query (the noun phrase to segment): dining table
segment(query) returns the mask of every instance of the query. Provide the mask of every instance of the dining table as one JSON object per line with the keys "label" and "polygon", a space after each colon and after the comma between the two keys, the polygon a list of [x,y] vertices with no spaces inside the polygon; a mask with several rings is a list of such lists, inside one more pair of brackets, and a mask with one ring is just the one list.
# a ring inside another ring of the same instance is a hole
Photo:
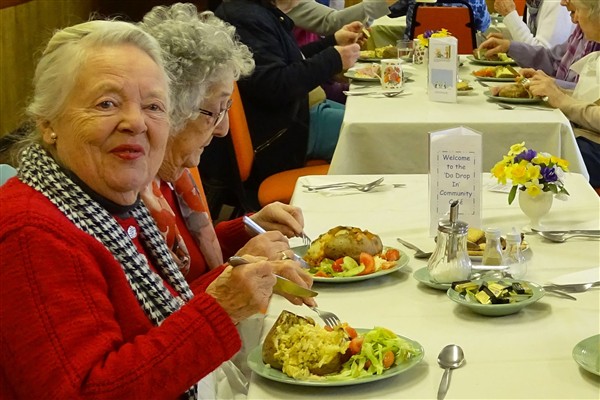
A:
{"label": "dining table", "polygon": [[[455,102],[438,102],[429,100],[427,92],[427,64],[402,63],[406,82],[402,86],[403,93],[395,97],[387,97],[380,94],[348,96],[338,142],[330,165],[329,174],[374,174],[429,173],[429,133],[462,126],[480,133],[482,137],[482,166],[484,171],[489,171],[502,157],[513,144],[524,142],[526,147],[555,155],[569,161],[571,171],[589,176],[578,147],[571,123],[561,111],[541,102],[537,104],[541,109],[526,108],[527,104],[511,104],[515,109],[502,109],[494,99],[489,99],[490,86],[505,86],[508,82],[481,81],[486,87],[481,85],[472,72],[490,65],[473,64],[469,55],[461,55],[459,59],[462,64],[457,70],[458,78],[468,82],[472,90],[459,92]],[[351,91],[355,92],[381,89],[378,81],[351,79]]]}
{"label": "dining table", "polygon": [[[429,236],[429,174],[385,174],[380,175],[334,175],[301,177],[297,182],[291,204],[302,208],[306,234],[314,239],[335,226],[352,226],[378,234],[384,245],[395,248],[409,256],[408,263],[392,273],[360,281],[315,282],[312,288],[319,293],[316,300],[320,309],[333,312],[343,321],[356,328],[371,329],[378,326],[415,341],[423,347],[424,358],[413,367],[397,375],[374,382],[348,381],[345,385],[328,387],[280,382],[252,373],[248,390],[247,399],[435,399],[443,372],[437,361],[438,354],[447,344],[458,344],[464,351],[465,363],[453,372],[446,399],[599,399],[600,377],[581,367],[572,355],[579,342],[600,333],[600,287],[573,294],[575,301],[547,291],[541,299],[514,314],[494,317],[479,314],[450,300],[445,290],[438,290],[417,280],[413,274],[427,267],[427,260],[412,258],[413,251],[395,241],[399,237],[429,252],[435,248],[434,238]],[[600,243],[599,239],[575,238],[556,244],[524,230],[527,248],[524,252],[527,271],[522,279],[539,284],[554,283],[576,283],[584,279],[600,280]],[[541,221],[545,229],[600,229],[600,198],[580,173],[568,173],[564,181],[570,194],[566,200],[555,199],[549,214]],[[516,203],[509,206],[506,193],[493,190],[497,182],[488,174],[484,174],[482,193],[482,229],[495,226],[505,234],[513,229],[522,230],[529,222]],[[282,297],[274,296],[262,321],[260,338],[264,338],[283,309],[323,324],[309,307],[293,305]],[[370,192],[325,190],[309,191],[304,186],[350,181],[366,183],[384,177],[382,184]],[[600,358],[600,343],[595,344],[595,355]],[[292,241],[291,246],[298,246],[301,242]]]}

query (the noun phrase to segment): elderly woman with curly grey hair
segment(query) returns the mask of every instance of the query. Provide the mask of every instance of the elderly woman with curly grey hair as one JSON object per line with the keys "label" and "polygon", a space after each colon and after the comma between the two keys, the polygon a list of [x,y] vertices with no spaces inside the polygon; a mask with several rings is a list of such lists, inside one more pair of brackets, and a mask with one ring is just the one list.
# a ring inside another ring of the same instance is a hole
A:
{"label": "elderly woman with curly grey hair", "polygon": [[235,324],[266,309],[275,283],[272,261],[256,261],[246,265],[216,268],[188,286],[139,194],[158,173],[169,135],[170,86],[157,41],[133,24],[114,21],[92,21],[57,31],[48,43],[35,72],[33,100],[27,111],[37,124],[21,157],[18,175],[3,185],[0,194],[0,269],[2,314],[0,328],[2,338],[0,398],[122,399],[150,399],[197,398],[197,383],[239,351],[241,343]]}
{"label": "elderly woman with curly grey hair", "polygon": [[[240,218],[223,222],[213,227],[199,177],[193,178],[191,169],[196,169],[205,146],[209,145],[214,136],[221,137],[228,133],[228,111],[235,81],[253,70],[254,62],[249,48],[236,39],[235,28],[216,17],[210,12],[198,13],[195,5],[178,3],[169,7],[157,6],[145,15],[139,26],[158,40],[164,52],[166,68],[172,79],[172,96],[171,129],[164,160],[151,186],[141,195],[157,223],[182,272],[190,282],[209,271],[222,265],[224,260],[233,255],[248,255],[262,256],[274,261],[276,272],[306,287],[312,286],[312,277],[293,261],[281,260],[283,251],[290,250],[287,237],[301,234],[303,227],[302,211],[296,207],[274,202],[249,217],[269,232],[252,237]],[[314,305],[312,299],[302,299],[286,295],[290,301],[300,305],[304,301]]]}

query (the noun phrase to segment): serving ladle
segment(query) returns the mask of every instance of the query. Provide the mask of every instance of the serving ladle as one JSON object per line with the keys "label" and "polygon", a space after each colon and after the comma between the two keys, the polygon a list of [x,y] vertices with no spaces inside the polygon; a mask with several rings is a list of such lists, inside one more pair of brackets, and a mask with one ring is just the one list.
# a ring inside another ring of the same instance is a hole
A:
{"label": "serving ladle", "polygon": [[465,360],[463,351],[461,347],[455,344],[451,344],[444,347],[441,351],[438,357],[438,364],[445,369],[438,391],[437,398],[439,400],[443,400],[449,387],[451,376],[451,371],[461,366]]}

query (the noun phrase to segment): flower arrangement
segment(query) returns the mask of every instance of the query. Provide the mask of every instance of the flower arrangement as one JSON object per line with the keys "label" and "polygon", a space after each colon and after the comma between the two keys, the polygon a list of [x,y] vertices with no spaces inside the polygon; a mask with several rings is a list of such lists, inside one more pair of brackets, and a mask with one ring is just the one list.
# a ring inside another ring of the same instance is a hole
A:
{"label": "flower arrangement", "polygon": [[452,36],[452,35],[447,29],[443,28],[440,30],[435,31],[429,30],[428,30],[423,33],[418,35],[417,38],[420,46],[427,47],[428,47],[429,43],[429,38],[435,38]]}
{"label": "flower arrangement", "polygon": [[518,189],[527,192],[530,196],[534,197],[538,196],[541,192],[551,192],[563,196],[569,195],[564,185],[564,172],[568,171],[568,161],[559,158],[550,154],[536,151],[525,147],[525,142],[512,145],[507,155],[492,168],[491,172],[493,176],[497,178],[498,182],[504,184],[511,180],[512,186],[508,199],[508,203],[512,204]]}

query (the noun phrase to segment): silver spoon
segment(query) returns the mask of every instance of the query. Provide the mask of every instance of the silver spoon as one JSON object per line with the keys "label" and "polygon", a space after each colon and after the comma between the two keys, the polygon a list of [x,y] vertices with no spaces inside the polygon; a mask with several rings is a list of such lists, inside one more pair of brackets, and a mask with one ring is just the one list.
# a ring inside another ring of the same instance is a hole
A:
{"label": "silver spoon", "polygon": [[450,383],[451,375],[451,370],[459,367],[463,364],[465,360],[463,351],[461,347],[454,344],[444,346],[438,357],[438,364],[445,369],[438,391],[437,398],[439,400],[443,400],[447,392]]}
{"label": "silver spoon", "polygon": [[553,111],[553,109],[552,108],[540,107],[524,105],[515,106],[504,103],[498,102],[497,105],[502,108],[505,109],[510,110],[514,110],[520,108],[525,108],[537,110],[546,111]]}
{"label": "silver spoon", "polygon": [[429,259],[432,254],[432,252],[425,252],[413,244],[409,242],[407,242],[400,238],[397,238],[398,243],[399,242],[405,246],[415,251],[414,257],[418,259]]}
{"label": "silver spoon", "polygon": [[541,231],[536,232],[544,238],[554,242],[562,243],[569,239],[576,237],[593,238],[600,239],[600,235],[596,234],[577,234],[553,233]]}

